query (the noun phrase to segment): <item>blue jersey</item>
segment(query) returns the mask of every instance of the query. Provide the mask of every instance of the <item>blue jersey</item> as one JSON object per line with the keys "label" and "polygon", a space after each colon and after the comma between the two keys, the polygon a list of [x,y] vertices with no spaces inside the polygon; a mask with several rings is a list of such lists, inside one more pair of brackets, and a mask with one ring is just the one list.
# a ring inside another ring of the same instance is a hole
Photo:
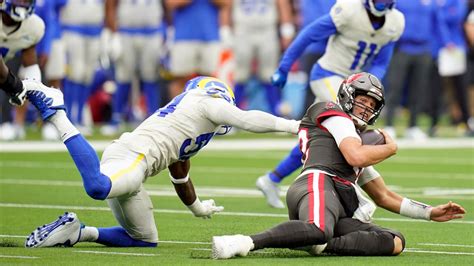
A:
{"label": "blue jersey", "polygon": [[55,21],[53,14],[54,10],[53,1],[43,0],[36,0],[35,12],[43,21],[45,25],[45,29],[43,37],[40,42],[36,46],[37,54],[45,54],[49,55],[51,50],[51,46],[53,38],[53,32],[51,26]]}
{"label": "blue jersey", "polygon": [[434,35],[435,43],[433,47],[433,54],[436,58],[440,49],[450,42],[461,48],[467,50],[466,45],[463,27],[464,20],[467,14],[467,4],[466,0],[436,0],[436,2],[441,11],[441,15],[439,19],[441,23],[445,23],[447,30],[445,33],[437,31]]}
{"label": "blue jersey", "polygon": [[[325,15],[329,14],[329,11],[336,1],[334,0],[301,0],[300,9],[301,10],[302,28],[303,28],[310,24],[317,19]],[[306,48],[305,52],[308,52],[322,54],[324,53],[327,43],[327,39],[326,39],[312,43]]]}
{"label": "blue jersey", "polygon": [[179,41],[184,40],[204,41],[206,42],[219,40],[219,12],[218,7],[209,0],[194,0],[189,5],[176,9],[173,15],[173,19],[175,31],[175,40]]}

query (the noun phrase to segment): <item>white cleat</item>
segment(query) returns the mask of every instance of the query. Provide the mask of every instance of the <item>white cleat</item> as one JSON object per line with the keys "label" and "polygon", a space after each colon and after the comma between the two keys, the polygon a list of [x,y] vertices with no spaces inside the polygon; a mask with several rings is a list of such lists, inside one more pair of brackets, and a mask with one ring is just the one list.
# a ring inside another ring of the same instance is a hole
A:
{"label": "white cleat", "polygon": [[277,184],[271,180],[268,174],[265,175],[261,176],[257,179],[256,183],[256,187],[261,191],[262,191],[269,205],[274,208],[281,208],[279,209],[285,208],[285,204],[281,201],[279,193],[280,193],[280,190]]}
{"label": "white cleat", "polygon": [[212,239],[212,259],[228,259],[237,256],[247,256],[249,252],[253,247],[253,243],[252,239],[248,236],[240,235],[234,235],[230,236],[214,236]]}
{"label": "white cleat", "polygon": [[57,110],[65,110],[64,100],[62,92],[58,89],[52,88],[46,86],[40,82],[31,80],[23,80],[22,82],[24,87],[27,91],[27,97],[30,102],[37,108],[41,115],[43,120],[46,120],[56,113]]}
{"label": "white cleat", "polygon": [[25,247],[29,248],[50,247],[62,246],[67,247],[71,247],[78,242],[80,235],[81,228],[81,224],[75,213],[69,212],[71,213],[66,212],[53,222],[39,227],[30,234],[27,238],[25,242]]}

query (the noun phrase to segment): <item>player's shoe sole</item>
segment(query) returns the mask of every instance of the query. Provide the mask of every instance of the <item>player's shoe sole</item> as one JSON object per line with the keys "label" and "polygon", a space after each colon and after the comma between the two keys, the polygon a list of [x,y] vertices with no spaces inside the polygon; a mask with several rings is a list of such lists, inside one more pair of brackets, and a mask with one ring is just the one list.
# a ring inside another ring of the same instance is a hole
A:
{"label": "player's shoe sole", "polygon": [[25,247],[29,248],[50,247],[62,246],[66,247],[70,247],[77,243],[79,239],[81,230],[81,224],[75,213],[69,213],[67,212],[62,215],[56,220],[48,224],[39,227],[32,232],[27,238],[25,242]]}
{"label": "player's shoe sole", "polygon": [[27,97],[30,102],[37,108],[41,115],[43,120],[47,120],[49,118],[57,112],[57,110],[65,110],[64,100],[62,92],[58,89],[48,87],[37,81],[29,80],[23,80],[23,85],[27,92]]}
{"label": "player's shoe sole", "polygon": [[269,178],[267,174],[263,176],[259,177],[256,182],[256,186],[264,195],[269,205],[274,208],[281,208],[279,209],[286,208],[284,204],[281,200],[279,196],[279,189],[276,184],[272,184],[272,182]]}

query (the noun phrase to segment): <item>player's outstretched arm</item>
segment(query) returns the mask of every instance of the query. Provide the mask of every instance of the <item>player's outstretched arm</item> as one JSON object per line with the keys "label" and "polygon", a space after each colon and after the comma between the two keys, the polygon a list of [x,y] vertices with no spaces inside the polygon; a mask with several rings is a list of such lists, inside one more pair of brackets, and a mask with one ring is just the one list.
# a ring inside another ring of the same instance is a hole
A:
{"label": "player's outstretched arm", "polygon": [[187,161],[179,161],[170,165],[168,168],[170,172],[170,178],[180,199],[191,211],[196,217],[211,218],[212,214],[223,211],[224,207],[220,206],[216,206],[214,200],[212,199],[201,201],[197,196],[192,182],[189,177],[190,161],[186,160]]}
{"label": "player's outstretched arm", "polygon": [[465,214],[465,209],[458,204],[451,202],[433,207],[427,204],[405,198],[389,189],[385,184],[382,177],[378,177],[362,186],[362,187],[378,206],[395,213],[398,213],[404,216],[416,219],[422,219],[440,222],[445,222],[450,220],[463,218],[463,214]]}
{"label": "player's outstretched arm", "polygon": [[238,108],[220,98],[209,98],[205,108],[206,116],[214,123],[220,125],[228,125],[252,132],[256,133],[277,132],[286,132],[294,134],[297,134],[299,127],[300,121],[284,119],[265,112],[255,110],[245,111]]}

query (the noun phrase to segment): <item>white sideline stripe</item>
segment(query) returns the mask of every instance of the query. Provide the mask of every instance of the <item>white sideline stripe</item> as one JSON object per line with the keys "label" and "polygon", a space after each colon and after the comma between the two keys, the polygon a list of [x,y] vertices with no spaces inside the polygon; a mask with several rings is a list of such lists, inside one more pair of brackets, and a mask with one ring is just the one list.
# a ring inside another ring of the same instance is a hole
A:
{"label": "white sideline stripe", "polygon": [[[223,140],[217,139],[212,141],[207,145],[206,150],[284,150],[288,150],[292,148],[296,145],[297,141],[296,137],[293,139],[257,139],[235,140]],[[408,140],[397,140],[398,147],[403,149],[422,148],[436,149],[441,148],[474,148],[474,141],[469,138],[438,138],[436,139],[430,139],[424,142]],[[63,143],[59,142],[29,141],[14,141],[12,142],[2,142],[0,146],[0,152],[47,152],[68,151]],[[102,151],[112,142],[109,140],[107,141],[89,141],[96,151]]]}
{"label": "white sideline stripe", "polygon": [[[7,203],[0,203],[0,207],[13,208],[25,208],[48,209],[59,209],[64,210],[68,209],[75,210],[81,210],[104,211],[110,211],[109,207],[89,207],[83,206],[51,205],[29,204]],[[232,216],[262,217],[287,218],[288,214],[266,213],[237,212],[220,212],[215,215]],[[419,222],[426,223],[430,221],[412,219],[396,218],[375,218],[373,219],[378,221],[399,222]],[[153,211],[156,213],[167,213],[180,214],[191,215],[190,211],[186,210],[155,209]],[[474,224],[474,221],[466,220],[458,221],[460,220],[454,220],[446,223],[467,224]]]}
{"label": "white sideline stripe", "polygon": [[37,259],[41,257],[26,256],[22,256],[6,255],[0,254],[0,258],[10,258],[25,259]]}
{"label": "white sideline stripe", "polygon": [[441,246],[445,247],[443,246],[457,247],[470,248],[474,248],[474,245],[468,245],[454,244],[450,244],[434,243],[417,243],[417,245],[434,246]]}
{"label": "white sideline stripe", "polygon": [[[474,255],[474,253],[462,252],[435,251],[423,250],[418,249],[414,248],[406,248],[404,252],[423,253],[445,254],[452,255]],[[211,245],[211,242],[203,242],[181,241],[164,241],[160,240],[159,243],[183,244]],[[474,247],[474,246],[470,245],[449,244],[433,243],[417,243],[417,245],[438,246],[466,247]],[[141,254],[139,253],[125,253],[111,252],[89,251],[74,251],[72,252],[87,253],[97,253],[126,255],[135,254]],[[0,235],[0,237],[21,238],[26,238],[26,236],[12,235]],[[207,251],[212,250],[207,248],[190,248],[193,250],[202,250]],[[154,254],[145,253],[144,257],[145,256],[154,256]],[[266,252],[260,252],[263,253],[268,253]],[[34,258],[36,257],[31,257]]]}
{"label": "white sideline stripe", "polygon": [[111,252],[99,251],[95,251],[82,250],[78,251],[74,251],[72,252],[79,253],[98,254],[116,255],[135,256],[150,256],[148,257],[160,255],[161,254],[140,253],[136,253],[118,252]]}
{"label": "white sideline stripe", "polygon": [[[398,186],[389,186],[391,190],[413,197],[443,198],[473,200],[470,196],[474,195],[474,189],[464,188],[438,188],[434,187],[418,188],[405,188]],[[202,197],[230,197],[253,198],[263,198],[263,194],[256,189],[250,188],[211,187],[206,187],[196,186],[195,188]],[[0,179],[0,184],[21,185],[50,186],[62,186],[83,187],[82,182],[78,181],[56,180],[23,179]],[[146,184],[145,186],[149,195],[152,196],[175,196],[176,194],[175,190],[169,186],[163,185]],[[282,186],[280,192],[280,196],[285,196],[288,189],[288,186]]]}
{"label": "white sideline stripe", "polygon": [[456,252],[440,251],[436,251],[422,250],[406,248],[404,251],[404,252],[415,253],[422,253],[437,254],[454,255],[474,255],[474,253],[466,252]]}

